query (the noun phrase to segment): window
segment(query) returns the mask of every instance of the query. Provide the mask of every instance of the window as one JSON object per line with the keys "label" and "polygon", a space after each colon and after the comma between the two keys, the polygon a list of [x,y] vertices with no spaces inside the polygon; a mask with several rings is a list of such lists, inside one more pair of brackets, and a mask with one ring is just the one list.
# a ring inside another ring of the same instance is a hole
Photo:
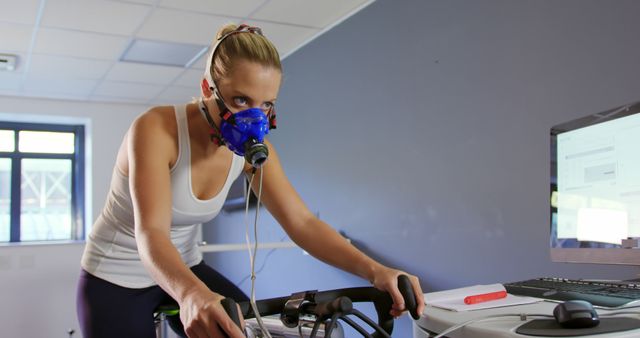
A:
{"label": "window", "polygon": [[84,238],[84,125],[67,125],[0,122],[0,243],[15,242],[29,242],[79,240]]}

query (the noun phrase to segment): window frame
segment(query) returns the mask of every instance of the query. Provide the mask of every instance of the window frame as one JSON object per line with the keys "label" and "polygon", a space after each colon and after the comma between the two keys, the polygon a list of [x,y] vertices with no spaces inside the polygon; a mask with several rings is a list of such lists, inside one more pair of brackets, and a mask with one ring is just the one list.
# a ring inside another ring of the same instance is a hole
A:
{"label": "window frame", "polygon": [[[7,244],[24,243],[22,244],[42,243],[46,244],[63,241],[75,241],[84,240],[86,228],[85,223],[86,206],[85,189],[85,180],[86,174],[85,169],[86,145],[85,124],[65,124],[18,122],[0,121],[0,130],[14,130],[14,148],[12,152],[0,151],[0,158],[7,158],[11,159],[10,220],[10,233],[8,242],[2,241],[0,245]],[[21,199],[22,159],[66,159],[71,161],[71,239],[57,240],[20,241],[21,221]],[[23,153],[19,151],[19,131],[69,132],[74,133],[74,152],[70,154],[43,153],[27,152]]]}

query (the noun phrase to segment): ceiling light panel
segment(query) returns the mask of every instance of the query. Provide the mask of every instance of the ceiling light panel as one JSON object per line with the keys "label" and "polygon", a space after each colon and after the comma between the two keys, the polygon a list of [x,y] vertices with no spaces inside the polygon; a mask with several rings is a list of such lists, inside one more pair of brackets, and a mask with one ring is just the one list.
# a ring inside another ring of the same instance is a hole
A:
{"label": "ceiling light panel", "polygon": [[351,14],[354,10],[371,1],[369,0],[324,0],[320,1],[314,0],[273,0],[268,3],[251,16],[252,19],[260,19],[320,28],[327,26],[347,15]]}
{"label": "ceiling light panel", "polygon": [[16,51],[25,52],[29,50],[30,46],[31,37],[33,33],[33,29],[31,25],[18,24],[4,23],[0,22],[0,52]]}
{"label": "ceiling light panel", "polygon": [[137,63],[119,62],[113,66],[105,78],[106,80],[115,81],[146,83],[160,85],[167,85],[176,79],[176,77],[184,70],[181,68]]}
{"label": "ceiling light panel", "polygon": [[108,60],[117,60],[125,49],[129,39],[125,37],[95,33],[82,32],[59,29],[53,29],[41,28],[38,32],[33,51],[36,53],[78,57]]}
{"label": "ceiling light panel", "polygon": [[64,28],[94,32],[122,35],[129,35],[133,33],[143,21],[151,7],[150,6],[119,2],[102,0],[49,0],[46,5],[42,19],[42,27],[53,27]]}
{"label": "ceiling light panel", "polygon": [[204,51],[208,47],[205,45],[197,45],[180,43],[157,41],[137,39],[133,40],[121,58],[121,61],[126,61],[144,63],[150,64],[167,65],[183,67],[185,66]]}
{"label": "ceiling light panel", "polygon": [[0,21],[7,22],[29,24],[34,24],[36,20],[40,4],[40,0],[31,0],[9,1],[8,0],[0,2],[3,5],[0,11]]}
{"label": "ceiling light panel", "polygon": [[171,41],[181,43],[208,45],[212,42],[219,27],[229,22],[230,19],[218,16],[164,9],[157,9],[146,21],[136,35],[137,37],[145,39],[161,41]]}
{"label": "ceiling light panel", "polygon": [[219,0],[215,1],[207,0],[162,0],[159,6],[178,9],[188,10],[211,14],[225,15],[237,17],[246,17],[268,0]]}

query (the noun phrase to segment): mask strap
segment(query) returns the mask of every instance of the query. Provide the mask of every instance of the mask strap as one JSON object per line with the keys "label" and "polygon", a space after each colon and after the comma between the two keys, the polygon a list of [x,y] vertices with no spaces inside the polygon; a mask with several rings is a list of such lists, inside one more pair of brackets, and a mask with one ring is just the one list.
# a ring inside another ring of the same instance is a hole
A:
{"label": "mask strap", "polygon": [[219,115],[222,120],[233,125],[235,125],[235,119],[233,113],[229,110],[217,88],[215,88],[213,92],[216,103],[219,109]]}
{"label": "mask strap", "polygon": [[269,129],[276,129],[277,127],[277,120],[276,115],[275,108],[272,107],[269,113],[268,112]]}
{"label": "mask strap", "polygon": [[219,129],[211,117],[207,107],[206,106],[203,99],[199,99],[198,104],[199,108],[202,114],[205,118],[210,126],[210,133],[209,131],[211,141],[216,145],[221,145],[223,141],[222,138],[221,133]]}

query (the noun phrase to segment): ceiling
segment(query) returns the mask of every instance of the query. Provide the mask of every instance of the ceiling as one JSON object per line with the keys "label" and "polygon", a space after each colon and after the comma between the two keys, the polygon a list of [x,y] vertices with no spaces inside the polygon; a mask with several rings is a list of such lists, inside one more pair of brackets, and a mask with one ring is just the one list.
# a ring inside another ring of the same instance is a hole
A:
{"label": "ceiling", "polygon": [[[88,101],[154,104],[183,102],[199,95],[199,84],[205,65],[206,51],[219,27],[227,23],[245,23],[261,27],[265,35],[275,44],[283,58],[369,4],[375,0],[0,0],[0,54],[18,55],[14,71],[0,71],[0,95],[65,99]],[[168,60],[140,61],[153,56],[168,57]]]}

